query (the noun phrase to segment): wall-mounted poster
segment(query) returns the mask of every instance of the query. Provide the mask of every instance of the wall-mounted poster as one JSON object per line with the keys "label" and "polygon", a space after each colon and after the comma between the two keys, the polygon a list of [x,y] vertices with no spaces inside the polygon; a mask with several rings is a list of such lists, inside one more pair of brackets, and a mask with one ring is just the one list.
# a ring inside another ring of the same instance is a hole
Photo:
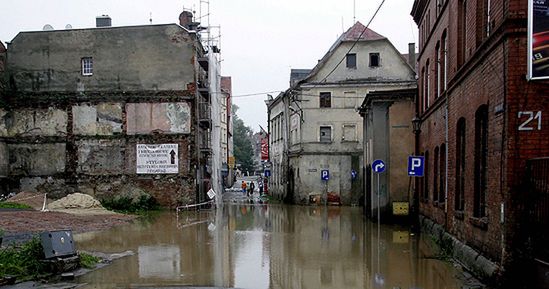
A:
{"label": "wall-mounted poster", "polygon": [[549,0],[529,0],[528,37],[528,78],[532,80],[541,79],[549,79]]}

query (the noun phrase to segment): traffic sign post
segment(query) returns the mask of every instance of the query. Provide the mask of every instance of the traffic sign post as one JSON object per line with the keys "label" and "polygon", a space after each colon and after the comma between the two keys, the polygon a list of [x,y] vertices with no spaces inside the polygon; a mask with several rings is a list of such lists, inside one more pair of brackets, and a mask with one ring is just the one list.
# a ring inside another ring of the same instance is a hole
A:
{"label": "traffic sign post", "polygon": [[424,175],[424,156],[409,156],[408,161],[408,175],[412,177],[423,177]]}
{"label": "traffic sign post", "polygon": [[327,194],[328,186],[329,176],[330,178],[329,170],[321,170],[321,180],[324,181],[325,185],[324,196],[324,203],[326,207],[327,205]]}
{"label": "traffic sign post", "polygon": [[378,224],[380,224],[380,179],[379,181],[380,174],[384,172],[386,168],[386,166],[383,160],[377,159],[373,161],[372,165],[372,169],[375,174],[376,172],[377,178],[377,214]]}

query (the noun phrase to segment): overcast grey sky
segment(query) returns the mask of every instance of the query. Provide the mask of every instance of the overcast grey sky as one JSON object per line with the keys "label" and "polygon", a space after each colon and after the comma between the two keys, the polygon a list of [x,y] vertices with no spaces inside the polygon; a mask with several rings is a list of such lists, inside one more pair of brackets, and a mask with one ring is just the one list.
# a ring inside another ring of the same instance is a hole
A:
{"label": "overcast grey sky", "polygon": [[[234,101],[240,108],[238,115],[257,132],[260,125],[266,127],[266,108],[264,101],[267,96],[265,92],[284,90],[288,88],[290,68],[313,68],[316,63],[325,53],[341,33],[353,25],[353,11],[356,10],[356,20],[366,25],[382,0],[356,0],[355,6],[353,0],[209,0],[210,18],[210,26],[221,26],[221,35],[222,75],[232,76]],[[45,24],[50,24],[56,29],[62,29],[69,23],[74,28],[87,28],[95,26],[95,16],[106,14],[112,17],[113,26],[138,25],[148,24],[151,13],[154,24],[177,23],[179,14],[183,8],[194,8],[198,15],[200,8],[200,0],[92,0],[15,0],[5,2],[0,12],[0,40],[4,43],[13,39],[18,32],[41,30]],[[413,0],[387,0],[370,26],[375,31],[389,38],[399,51],[406,54],[409,42],[417,42],[417,28],[410,15]],[[258,94],[251,96],[239,97],[239,95]],[[207,5],[202,4],[204,15]]]}

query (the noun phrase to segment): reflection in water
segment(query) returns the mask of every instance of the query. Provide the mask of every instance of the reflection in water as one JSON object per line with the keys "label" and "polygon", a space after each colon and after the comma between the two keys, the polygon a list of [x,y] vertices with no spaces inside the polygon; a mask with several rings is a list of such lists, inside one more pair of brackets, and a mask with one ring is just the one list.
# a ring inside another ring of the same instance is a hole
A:
{"label": "reflection in water", "polygon": [[173,286],[178,285],[215,286],[245,288],[392,288],[452,289],[461,287],[455,277],[456,273],[451,265],[432,258],[424,258],[433,255],[427,243],[409,234],[406,228],[394,226],[382,226],[363,220],[360,208],[334,207],[307,207],[268,205],[236,205],[226,205],[219,211],[167,213],[146,221],[104,232],[88,233],[74,236],[80,250],[110,252],[135,251],[136,255],[117,260],[112,265],[79,278],[79,282],[89,284],[89,288],[127,287],[144,285]]}

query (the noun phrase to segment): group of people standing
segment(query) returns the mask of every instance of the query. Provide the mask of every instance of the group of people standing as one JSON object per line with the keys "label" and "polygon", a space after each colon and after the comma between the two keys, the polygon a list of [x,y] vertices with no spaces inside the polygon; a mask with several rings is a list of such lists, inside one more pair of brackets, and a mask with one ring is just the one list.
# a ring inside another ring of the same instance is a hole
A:
{"label": "group of people standing", "polygon": [[[252,196],[255,190],[255,184],[253,181],[249,181],[249,185],[245,182],[247,181],[242,181],[241,187],[244,194],[249,197]],[[258,182],[259,194],[261,197],[263,194],[263,186],[261,182]]]}

